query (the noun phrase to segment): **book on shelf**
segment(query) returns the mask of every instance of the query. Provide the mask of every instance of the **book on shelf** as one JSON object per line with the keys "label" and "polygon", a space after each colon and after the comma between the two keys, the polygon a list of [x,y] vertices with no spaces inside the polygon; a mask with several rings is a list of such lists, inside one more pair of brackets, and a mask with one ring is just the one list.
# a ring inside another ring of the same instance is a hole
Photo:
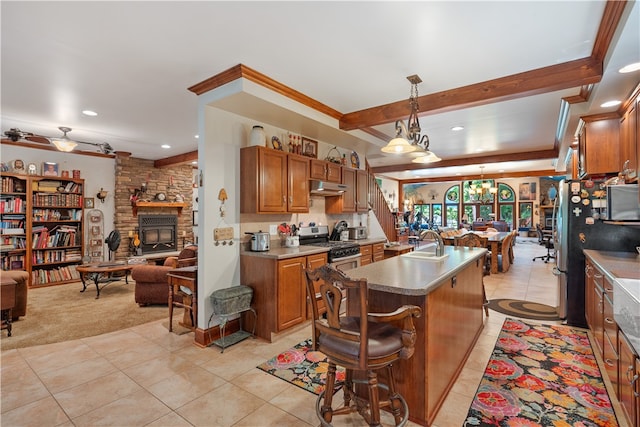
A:
{"label": "book on shelf", "polygon": [[24,228],[4,228],[0,229],[1,234],[6,235],[12,235],[23,234],[25,233]]}

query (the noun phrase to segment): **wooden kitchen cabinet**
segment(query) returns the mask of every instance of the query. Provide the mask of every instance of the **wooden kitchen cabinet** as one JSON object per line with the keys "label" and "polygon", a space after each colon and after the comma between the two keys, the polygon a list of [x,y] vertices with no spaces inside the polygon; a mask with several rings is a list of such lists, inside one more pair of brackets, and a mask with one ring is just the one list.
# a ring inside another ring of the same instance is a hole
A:
{"label": "wooden kitchen cabinet", "polygon": [[372,245],[361,245],[360,248],[360,254],[361,256],[360,265],[363,266],[370,264],[373,262],[372,253]]}
{"label": "wooden kitchen cabinet", "polygon": [[342,166],[338,164],[331,162],[323,160],[315,159],[310,159],[310,178],[324,181],[337,183],[341,183],[342,175]]}
{"label": "wooden kitchen cabinet", "polygon": [[592,331],[598,352],[602,357],[604,346],[604,289],[603,285],[604,275],[587,257],[586,262],[586,277],[585,300],[587,304],[584,312],[588,312],[587,319],[588,328]]}
{"label": "wooden kitchen cabinet", "polygon": [[303,279],[307,261],[306,257],[298,257],[278,262],[277,308],[277,330],[281,331],[300,323],[306,319],[306,288]]}
{"label": "wooden kitchen cabinet", "polygon": [[241,158],[240,177],[242,190],[240,194],[240,209],[242,213],[305,213],[309,211],[309,159],[306,157],[257,146],[241,148]]}
{"label": "wooden kitchen cabinet", "polygon": [[376,262],[384,260],[384,243],[376,243],[372,245],[372,262]]}
{"label": "wooden kitchen cabinet", "polygon": [[[328,263],[328,258],[327,254],[323,253],[324,254],[318,254],[307,256],[307,269],[312,270],[316,269]],[[325,304],[321,297],[317,299],[317,305],[318,309],[321,314],[326,312]],[[324,282],[320,280],[314,284],[314,289],[317,295],[320,291],[320,285]],[[312,313],[309,304],[307,304],[307,318],[311,319]],[[304,277],[303,285],[307,286],[306,285],[306,277]]]}
{"label": "wooden kitchen cabinet", "polygon": [[587,176],[605,174],[619,173],[620,168],[620,134],[619,129],[620,123],[617,117],[590,116],[582,117],[585,124],[579,136],[578,159],[578,171],[581,178]]}
{"label": "wooden kitchen cabinet", "polygon": [[364,213],[368,211],[368,174],[365,170],[346,168],[342,168],[342,183],[348,187],[346,191],[340,196],[325,197],[325,209],[326,213],[338,214],[345,213]]}
{"label": "wooden kitchen cabinet", "polygon": [[619,170],[622,171],[627,160],[629,161],[628,168],[636,171],[636,176],[638,169],[638,159],[640,155],[638,151],[640,127],[640,122],[638,119],[639,110],[638,105],[640,101],[640,97],[636,96],[630,103],[627,109],[620,120],[620,147]]}
{"label": "wooden kitchen cabinet", "polygon": [[[240,255],[240,267],[241,283],[253,289],[253,300],[252,305],[257,312],[256,336],[272,342],[272,334],[283,331],[306,320],[307,316],[306,281],[305,270],[309,268],[316,268],[327,263],[327,253],[320,253],[311,255],[282,259],[244,254]],[[242,319],[252,325],[252,319]]]}
{"label": "wooden kitchen cabinet", "polygon": [[640,374],[640,362],[631,345],[625,335],[621,333],[619,339],[619,378],[620,378],[618,398],[624,413],[630,426],[636,426],[640,425],[640,381],[638,377]]}

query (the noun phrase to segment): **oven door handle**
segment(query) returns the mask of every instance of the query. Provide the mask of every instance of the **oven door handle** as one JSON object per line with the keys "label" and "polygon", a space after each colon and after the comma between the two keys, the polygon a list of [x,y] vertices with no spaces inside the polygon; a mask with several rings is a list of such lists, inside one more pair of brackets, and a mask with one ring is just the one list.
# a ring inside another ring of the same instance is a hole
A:
{"label": "oven door handle", "polygon": [[348,256],[345,257],[335,258],[331,260],[331,263],[339,262],[343,262],[358,259],[356,258],[360,258],[361,254],[357,254]]}

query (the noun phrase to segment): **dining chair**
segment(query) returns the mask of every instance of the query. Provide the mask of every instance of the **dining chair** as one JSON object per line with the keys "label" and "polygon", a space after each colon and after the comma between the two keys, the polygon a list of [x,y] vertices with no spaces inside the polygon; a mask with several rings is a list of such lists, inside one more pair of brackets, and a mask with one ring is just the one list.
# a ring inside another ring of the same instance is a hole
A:
{"label": "dining chair", "polygon": [[[456,237],[454,241],[454,246],[486,248],[485,244],[480,236],[474,233],[469,233]],[[483,278],[482,282],[483,288],[483,303],[485,314],[488,318],[489,315],[488,300],[486,296],[484,281],[484,276],[487,276],[491,274],[491,254],[488,250],[484,257],[483,266]]]}
{"label": "dining chair", "polygon": [[[391,313],[370,313],[368,305],[368,287],[366,279],[353,280],[327,264],[314,270],[307,270],[307,294],[312,313],[313,349],[327,355],[328,367],[325,389],[318,397],[316,403],[316,412],[322,426],[331,426],[333,416],[358,412],[370,426],[380,426],[380,408],[388,408],[393,416],[396,426],[404,425],[409,418],[409,409],[403,396],[396,390],[392,367],[393,363],[401,359],[408,359],[413,355],[416,338],[416,333],[412,318],[421,316],[421,310],[418,306],[406,305]],[[345,367],[344,398],[342,406],[333,407],[337,366]],[[315,282],[319,282],[320,295],[327,312],[321,317],[318,309]],[[376,372],[384,368],[386,384],[380,382]],[[345,313],[342,309],[343,301],[347,309]]]}
{"label": "dining chair", "polygon": [[511,260],[510,253],[512,250],[511,246],[514,237],[511,233],[503,239],[501,246],[499,257],[501,261],[501,272],[506,273],[509,269],[511,264]]}

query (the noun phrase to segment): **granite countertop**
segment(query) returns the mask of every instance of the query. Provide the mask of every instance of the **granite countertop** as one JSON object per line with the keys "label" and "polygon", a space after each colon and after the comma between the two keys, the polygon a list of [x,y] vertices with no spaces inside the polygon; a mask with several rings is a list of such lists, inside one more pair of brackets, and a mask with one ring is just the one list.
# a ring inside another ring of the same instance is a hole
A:
{"label": "granite countertop", "polygon": [[597,250],[583,250],[584,254],[588,257],[602,270],[608,275],[611,280],[618,278],[625,278],[640,279],[640,255],[632,252],[599,251]]}
{"label": "granite countertop", "polygon": [[369,245],[379,243],[384,243],[388,240],[384,237],[370,237],[366,239],[352,240],[348,240],[348,242],[351,242],[359,244],[361,246],[365,245]]}
{"label": "granite countertop", "polygon": [[260,252],[256,252],[241,248],[240,255],[259,257],[266,258],[270,258],[278,260],[311,255],[322,253],[326,253],[329,251],[329,247],[324,247],[305,245],[301,245],[297,247],[272,246],[269,251]]}
{"label": "granite countertop", "polygon": [[446,281],[446,279],[458,273],[487,252],[485,248],[473,248],[445,246],[444,251],[448,256],[442,260],[434,261],[415,258],[410,255],[422,252],[433,252],[433,248],[426,251],[416,251],[390,258],[361,267],[346,271],[351,278],[367,278],[369,288],[375,290],[403,295],[420,296],[426,295]]}

